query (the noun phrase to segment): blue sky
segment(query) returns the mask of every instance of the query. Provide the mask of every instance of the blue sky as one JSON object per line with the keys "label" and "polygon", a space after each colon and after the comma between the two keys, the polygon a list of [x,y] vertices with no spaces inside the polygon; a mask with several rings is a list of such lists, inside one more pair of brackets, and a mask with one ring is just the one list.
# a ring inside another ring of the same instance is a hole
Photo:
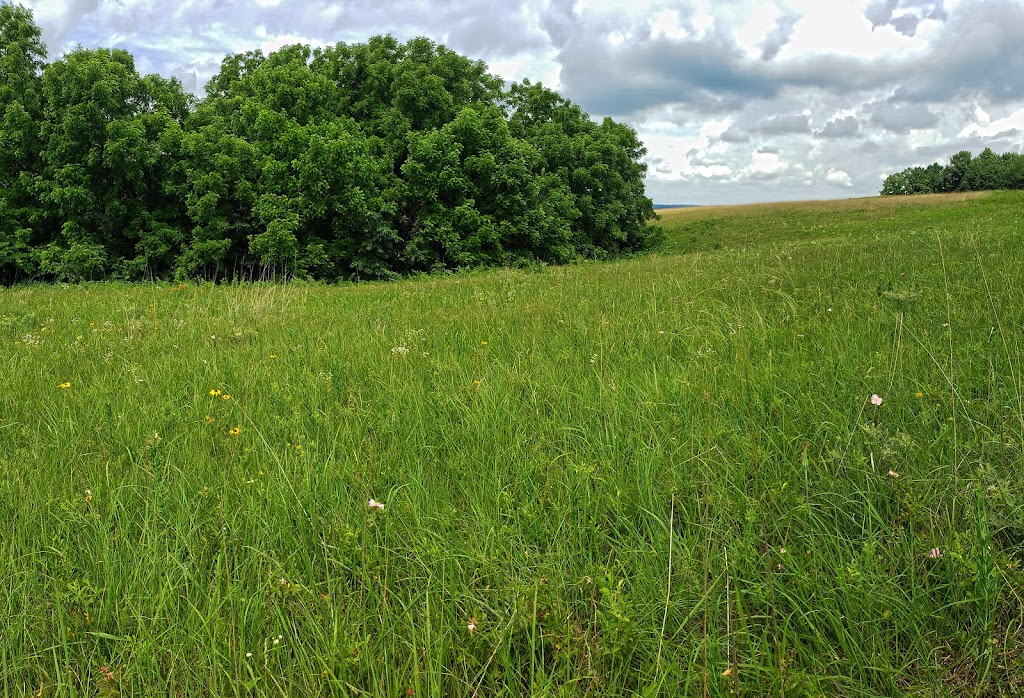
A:
{"label": "blue sky", "polygon": [[908,166],[939,161],[960,150],[1024,151],[1024,3],[1019,0],[722,0],[711,1],[507,0],[420,0],[333,2],[318,0],[182,0],[173,4],[154,0],[21,0],[34,11],[52,58],[75,46],[125,48],[135,55],[139,71],[179,77],[187,88],[198,93],[226,54],[259,48],[266,52],[297,42],[315,45],[364,41],[375,34],[390,33],[403,40],[423,35],[487,64],[504,79],[540,81],[580,104],[595,118],[610,116],[634,126],[648,148],[648,193],[658,203],[730,203],[876,195],[885,175]]}

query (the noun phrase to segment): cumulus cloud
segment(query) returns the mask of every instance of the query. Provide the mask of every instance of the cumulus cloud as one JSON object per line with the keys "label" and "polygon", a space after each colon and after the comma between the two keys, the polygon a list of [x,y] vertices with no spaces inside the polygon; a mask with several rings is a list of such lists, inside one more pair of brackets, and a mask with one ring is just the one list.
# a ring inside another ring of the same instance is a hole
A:
{"label": "cumulus cloud", "polygon": [[930,128],[938,125],[938,117],[926,105],[914,103],[907,104],[888,102],[877,106],[871,118],[871,123],[889,131],[904,134],[914,130]]}
{"label": "cumulus cloud", "polygon": [[830,169],[826,175],[826,180],[829,184],[846,187],[853,187],[853,180],[847,172],[837,169]]}
{"label": "cumulus cloud", "polygon": [[770,117],[761,122],[759,129],[762,133],[769,134],[787,134],[806,133],[810,131],[809,124],[809,117],[805,114],[792,114],[790,115],[781,115]]}
{"label": "cumulus cloud", "polygon": [[856,117],[848,115],[844,117],[832,119],[822,128],[814,133],[821,138],[835,138],[854,137],[858,135],[860,130],[860,124]]}
{"label": "cumulus cloud", "polygon": [[914,36],[920,23],[925,19],[945,20],[947,16],[943,0],[873,0],[865,10],[865,16],[872,24],[872,29],[886,26],[890,26],[898,32],[907,36]]}
{"label": "cumulus cloud", "polygon": [[781,15],[776,21],[775,25],[765,38],[762,47],[761,59],[764,61],[769,61],[775,58],[783,47],[789,42],[795,27],[801,16],[793,12],[788,12]]}

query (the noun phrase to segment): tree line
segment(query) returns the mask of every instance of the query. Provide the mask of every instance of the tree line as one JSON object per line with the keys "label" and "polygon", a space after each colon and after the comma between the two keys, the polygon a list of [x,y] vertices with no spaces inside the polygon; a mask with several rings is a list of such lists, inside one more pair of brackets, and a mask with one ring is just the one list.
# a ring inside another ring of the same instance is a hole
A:
{"label": "tree line", "polygon": [[294,276],[322,279],[374,279],[472,266],[563,263],[580,258],[607,258],[651,247],[658,231],[646,224],[655,214],[643,187],[645,150],[633,129],[607,118],[597,124],[578,106],[542,85],[525,81],[507,86],[484,65],[421,37],[402,44],[389,35],[325,48],[291,45],[265,56],[260,50],[227,56],[199,99],[186,92],[178,80],[137,73],[132,55],[123,50],[78,48],[50,63],[32,12],[18,5],[0,4],[0,281],[182,278],[243,279]]}
{"label": "tree line", "polygon": [[880,195],[889,195],[1006,189],[1024,189],[1024,154],[1009,152],[998,155],[987,147],[975,158],[970,151],[961,151],[952,156],[947,165],[934,163],[926,167],[912,167],[890,175],[884,181]]}

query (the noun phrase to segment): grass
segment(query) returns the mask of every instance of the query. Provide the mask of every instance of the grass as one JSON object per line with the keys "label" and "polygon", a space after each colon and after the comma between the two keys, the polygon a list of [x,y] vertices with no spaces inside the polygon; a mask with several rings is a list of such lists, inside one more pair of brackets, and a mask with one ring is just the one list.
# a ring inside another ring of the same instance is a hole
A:
{"label": "grass", "polygon": [[663,212],[667,242],[660,254],[620,262],[350,286],[37,286],[0,290],[0,356],[6,377],[0,412],[0,689],[9,695],[707,696],[1013,695],[1024,691],[1024,573],[1024,352],[1024,230],[1020,192],[969,197],[918,197]]}

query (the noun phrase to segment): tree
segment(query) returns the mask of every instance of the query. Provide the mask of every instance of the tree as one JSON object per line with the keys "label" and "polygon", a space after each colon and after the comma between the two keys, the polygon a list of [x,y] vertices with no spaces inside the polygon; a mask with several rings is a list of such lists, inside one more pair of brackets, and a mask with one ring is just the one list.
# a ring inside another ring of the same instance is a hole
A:
{"label": "tree", "polygon": [[943,175],[943,191],[949,192],[960,191],[964,191],[964,178],[971,163],[972,155],[969,151],[964,150],[959,152],[951,157],[948,165],[944,168]]}
{"label": "tree", "polygon": [[53,278],[78,279],[98,278],[111,272],[129,279],[165,274],[180,240],[184,209],[176,195],[182,175],[180,121],[189,106],[178,82],[154,76],[140,78],[131,55],[122,50],[87,50],[78,48],[45,68],[42,77],[44,104],[41,128],[43,169],[39,189],[42,203],[48,208],[51,231],[49,242],[39,250],[40,271]]}
{"label": "tree", "polygon": [[962,189],[975,191],[1005,188],[1007,178],[1003,160],[989,148],[985,148],[977,157],[972,159],[967,167],[960,185]]}
{"label": "tree", "polygon": [[194,225],[190,242],[178,260],[178,272],[189,275],[200,273],[215,277],[229,270],[247,275],[259,266],[261,275],[304,273],[330,278],[351,275],[385,276],[390,271],[384,259],[392,254],[381,212],[386,209],[380,194],[380,166],[371,153],[370,144],[353,120],[339,113],[336,84],[309,68],[311,52],[307,46],[288,46],[266,57],[256,53],[228,57],[208,86],[210,93],[190,121],[186,144],[190,156],[187,202]]}
{"label": "tree", "polygon": [[19,5],[1,4],[0,9],[0,282],[10,283],[23,275],[30,275],[34,269],[32,248],[40,242],[39,233],[35,229],[42,212],[34,191],[40,164],[41,143],[39,129],[42,107],[40,75],[46,53],[39,28],[34,22],[30,11]]}
{"label": "tree", "polygon": [[598,126],[576,105],[541,85],[525,81],[511,87],[505,100],[512,135],[530,142],[541,155],[536,174],[545,189],[567,195],[569,206],[564,214],[571,222],[573,233],[572,244],[577,254],[598,258],[645,249],[655,244],[656,229],[646,224],[654,216],[653,203],[645,196],[643,182],[647,167],[642,158],[647,152],[632,129],[607,118]]}

